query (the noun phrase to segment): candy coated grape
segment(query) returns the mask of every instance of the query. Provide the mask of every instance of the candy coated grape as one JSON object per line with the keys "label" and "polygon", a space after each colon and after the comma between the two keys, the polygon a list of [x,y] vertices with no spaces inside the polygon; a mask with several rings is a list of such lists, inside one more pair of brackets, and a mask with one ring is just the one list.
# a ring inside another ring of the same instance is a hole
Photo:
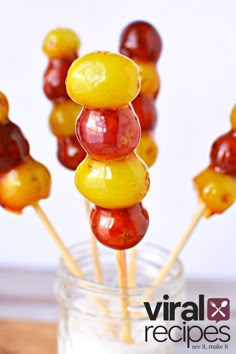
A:
{"label": "candy coated grape", "polygon": [[56,28],[48,33],[44,39],[43,46],[42,48],[45,54],[50,58],[66,59],[70,59],[74,57],[75,53],[77,52],[80,47],[80,42],[79,38],[75,32],[70,29],[66,28]]}
{"label": "candy coated grape", "polygon": [[50,195],[51,179],[50,174],[46,167],[40,163],[30,158],[28,160],[5,174],[0,178],[0,205],[4,208],[13,212],[20,213],[25,207],[33,204],[37,202],[42,198],[46,198]]}
{"label": "candy coated grape", "polygon": [[218,172],[211,168],[207,168],[194,178],[194,184],[198,194],[200,200],[204,202],[207,208],[206,215],[207,216],[218,213],[223,213],[226,209],[230,207],[236,199],[236,179],[225,174]]}
{"label": "candy coated grape", "polygon": [[15,124],[8,120],[0,124],[0,173],[4,173],[9,171],[13,168],[22,163],[28,157],[29,153],[29,145],[27,141],[24,137],[19,127]]}
{"label": "candy coated grape", "polygon": [[121,54],[125,55],[136,61],[136,60],[156,62],[159,58],[161,52],[162,46],[162,42],[159,34],[153,25],[147,22],[143,21],[134,21],[125,27],[121,35],[120,42],[120,46],[119,50]]}
{"label": "candy coated grape", "polygon": [[54,59],[50,60],[50,61],[44,75],[44,87],[43,85],[44,92],[48,99],[54,101],[59,101],[63,99],[67,99],[68,97],[66,89],[65,82],[67,75],[68,70],[70,67],[72,63],[77,57],[77,54],[72,60]]}
{"label": "candy coated grape", "polygon": [[8,120],[9,106],[9,104],[6,96],[0,91],[0,123],[4,122]]}
{"label": "candy coated grape", "polygon": [[69,99],[67,99],[53,105],[53,106],[49,119],[49,123],[51,131],[54,135],[58,137],[75,135],[75,126],[77,117],[81,110],[82,106],[77,104]]}
{"label": "candy coated grape", "polygon": [[235,104],[231,112],[230,120],[232,129],[236,131],[236,106]]}
{"label": "candy coated grape", "polygon": [[80,140],[81,144],[90,156],[91,158],[99,160],[112,160],[122,158],[131,153],[137,147],[140,137],[140,126],[137,118],[131,106],[127,106],[115,110],[107,109],[97,110],[83,109],[78,119],[76,130]]}
{"label": "candy coated grape", "polygon": [[139,119],[142,131],[145,130],[149,130],[153,129],[156,125],[157,121],[157,112],[155,104],[152,98],[143,95],[139,95],[132,101],[132,105]]}
{"label": "candy coated grape", "polygon": [[158,154],[158,148],[152,136],[149,132],[142,132],[140,141],[138,146],[136,150],[136,152],[141,159],[145,162],[148,167],[150,167],[153,165],[157,158]]}
{"label": "candy coated grape", "polygon": [[96,206],[92,209],[90,218],[91,222],[91,227],[95,237],[104,245],[111,248],[118,250],[124,250],[132,247],[136,245],[141,241],[145,234],[148,228],[149,222],[149,217],[146,209],[142,207],[142,204],[140,203],[131,208],[127,209],[117,210],[112,210],[101,208]]}
{"label": "candy coated grape", "polygon": [[63,137],[59,137],[57,141],[58,145],[57,150],[57,155],[58,159],[63,166],[71,170],[75,170],[79,164],[83,161],[86,156],[86,153],[80,144],[75,135],[71,136]]}
{"label": "candy coated grape", "polygon": [[145,96],[148,96],[154,99],[157,97],[160,87],[160,80],[155,65],[151,63],[137,62],[139,63],[137,63],[140,69],[141,86],[140,93],[141,94]]}
{"label": "candy coated grape", "polygon": [[141,159],[134,154],[133,154],[128,157],[121,160],[105,161],[100,161],[94,160],[88,157],[78,166],[75,176],[75,183],[77,188],[82,195],[96,205],[109,209],[117,209],[130,207],[140,202],[145,196],[148,191],[150,182],[148,172],[146,166]]}
{"label": "candy coated grape", "polygon": [[139,70],[136,64],[126,57],[119,54],[115,54],[107,52],[94,52],[81,57],[73,62],[68,72],[66,83],[68,95],[76,102],[90,108],[109,108],[113,109],[125,106],[136,97],[139,91],[140,84],[139,77]]}
{"label": "candy coated grape", "polygon": [[236,176],[236,133],[233,129],[227,133],[219,137],[213,144],[211,148],[210,159],[211,157],[211,163],[213,167],[217,167],[220,171],[226,173],[230,175]]}

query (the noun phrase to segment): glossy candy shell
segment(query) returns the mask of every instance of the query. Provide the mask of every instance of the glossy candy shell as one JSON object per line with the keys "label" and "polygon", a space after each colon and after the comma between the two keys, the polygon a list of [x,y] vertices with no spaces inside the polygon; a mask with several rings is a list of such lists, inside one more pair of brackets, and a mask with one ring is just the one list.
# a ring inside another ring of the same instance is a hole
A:
{"label": "glossy candy shell", "polygon": [[141,159],[134,154],[122,160],[106,161],[97,161],[87,157],[79,166],[76,171],[75,178],[75,183],[80,193],[91,202],[101,207],[109,209],[120,209],[130,207],[140,202],[144,198],[148,191],[150,182],[148,172],[146,166]]}
{"label": "glossy candy shell", "polygon": [[140,86],[139,75],[139,70],[136,64],[129,59],[121,55],[107,52],[93,52],[78,59],[72,64],[68,72],[66,83],[68,95],[76,102],[89,108],[109,108],[113,109],[125,106],[135,98],[139,91]]}
{"label": "glossy candy shell", "polygon": [[211,148],[210,159],[211,157],[211,164],[215,167],[217,167],[220,171],[225,173],[236,177],[236,132],[232,130],[227,133],[219,137],[213,144]]}
{"label": "glossy candy shell", "polygon": [[140,94],[132,101],[132,105],[134,110],[138,117],[141,127],[142,131],[146,130],[150,130],[155,128],[157,121],[157,111],[154,100],[151,98]]}
{"label": "glossy candy shell", "polygon": [[151,167],[155,162],[157,158],[158,154],[158,148],[153,137],[152,136],[149,132],[142,132],[140,141],[138,146],[136,150],[136,152],[141,159],[145,162],[148,167]]}
{"label": "glossy candy shell", "polygon": [[123,158],[133,152],[133,151],[137,146],[139,142],[141,130],[140,127],[139,122],[133,110],[129,105],[125,107],[114,110],[94,110],[84,109],[81,113],[78,119],[76,129],[81,144],[90,156],[91,158],[99,160],[111,160]]}
{"label": "glossy candy shell", "polygon": [[67,28],[56,28],[51,31],[45,36],[43,44],[43,48],[42,48],[45,54],[50,58],[65,59],[69,59],[73,58],[75,54],[78,50],[80,46],[80,42],[79,38],[76,33],[72,30]]}
{"label": "glossy candy shell", "polygon": [[206,216],[218,213],[218,214],[222,213],[233,204],[236,199],[236,179],[225,174],[215,171],[211,168],[207,168],[204,170],[194,178],[194,184],[198,194],[200,200],[204,202],[207,208]]}
{"label": "glossy candy shell", "polygon": [[156,98],[160,89],[160,81],[159,76],[157,72],[156,67],[154,64],[150,63],[139,62],[137,63],[140,69],[141,86],[140,93],[141,94],[150,97],[154,99]]}
{"label": "glossy candy shell", "polygon": [[19,127],[15,124],[8,120],[0,124],[0,174],[8,172],[13,168],[14,168],[20,164],[25,161],[29,154],[29,145],[22,132]]}
{"label": "glossy candy shell", "polygon": [[141,241],[145,234],[148,228],[149,223],[149,219],[147,211],[142,207],[141,203],[131,208],[127,209],[119,210],[112,210],[95,207],[93,209],[90,217],[92,230],[96,238],[104,245],[111,248],[118,250],[124,250],[135,246]]}
{"label": "glossy candy shell", "polygon": [[86,157],[86,153],[84,149],[83,149],[75,135],[71,136],[61,137],[59,137],[57,141],[57,155],[58,159],[62,165],[66,168],[71,170],[75,170],[78,166],[84,159]]}
{"label": "glossy candy shell", "polygon": [[159,58],[162,48],[162,42],[159,34],[155,27],[149,23],[145,21],[134,21],[126,26],[123,31],[121,35],[120,42],[120,53],[127,56],[136,61],[137,60],[156,62]]}
{"label": "glossy candy shell", "polygon": [[4,122],[8,120],[9,104],[6,96],[0,91],[0,123]]}
{"label": "glossy candy shell", "polygon": [[49,123],[51,132],[56,136],[59,137],[75,135],[75,128],[76,120],[82,108],[82,106],[77,104],[69,99],[68,99],[56,104],[53,107],[49,117]]}
{"label": "glossy candy shell", "polygon": [[234,131],[236,131],[236,106],[235,104],[231,112],[230,119],[231,126]]}
{"label": "glossy candy shell", "polygon": [[40,163],[30,158],[26,162],[13,169],[9,172],[0,177],[0,205],[8,210],[18,213],[22,212],[24,208],[37,202],[41,199],[49,197],[50,192],[51,184],[51,179],[50,174],[46,167]]}
{"label": "glossy candy shell", "polygon": [[56,59],[50,60],[47,68],[44,74],[44,84],[43,89],[46,96],[49,100],[57,102],[57,101],[61,101],[63,99],[68,99],[65,83],[68,71],[72,63],[77,57],[77,54],[72,60]]}

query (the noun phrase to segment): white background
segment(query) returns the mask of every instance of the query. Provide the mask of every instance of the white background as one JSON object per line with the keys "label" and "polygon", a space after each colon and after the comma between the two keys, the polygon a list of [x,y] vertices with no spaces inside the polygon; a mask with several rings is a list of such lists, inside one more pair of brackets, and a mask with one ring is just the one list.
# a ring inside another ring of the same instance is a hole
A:
{"label": "white background", "polygon": [[[172,248],[187,226],[198,207],[198,203],[192,184],[192,177],[207,165],[210,147],[214,139],[229,129],[229,114],[236,101],[236,2],[228,0],[207,0],[203,1],[183,0],[110,1],[106,0],[66,1],[53,0],[27,1],[0,0],[0,88],[8,97],[11,105],[10,118],[20,125],[31,144],[31,152],[33,156],[46,164],[52,172],[53,186],[50,199],[41,203],[65,241],[69,245],[87,237],[87,228],[82,198],[76,190],[73,181],[73,173],[60,166],[55,157],[56,143],[48,128],[48,116],[52,105],[44,96],[42,89],[42,77],[48,61],[41,50],[41,44],[46,33],[55,27],[60,26],[70,27],[80,35],[82,44],[80,54],[95,50],[106,50],[117,51],[119,35],[123,27],[132,20],[145,19],[155,25],[163,39],[163,51],[158,67],[161,79],[161,91],[157,103],[159,114],[159,123],[156,130],[156,138],[161,152],[156,164],[151,170],[152,187],[144,204],[148,208],[151,219],[151,225],[146,239],[163,245],[168,248]],[[213,217],[200,223],[181,255],[188,276],[196,278],[235,278],[235,269],[236,205],[222,215]],[[31,208],[27,208],[21,217],[0,209],[0,265],[13,267],[54,268],[58,260],[59,254]]]}

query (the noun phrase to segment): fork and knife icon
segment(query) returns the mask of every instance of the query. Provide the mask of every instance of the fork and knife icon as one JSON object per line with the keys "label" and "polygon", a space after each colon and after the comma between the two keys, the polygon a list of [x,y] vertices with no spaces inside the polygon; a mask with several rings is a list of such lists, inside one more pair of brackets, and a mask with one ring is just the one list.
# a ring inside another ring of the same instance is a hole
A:
{"label": "fork and knife icon", "polygon": [[211,318],[214,318],[217,313],[220,313],[222,317],[226,317],[226,314],[222,311],[220,310],[223,308],[227,307],[228,303],[228,301],[227,300],[223,300],[218,308],[214,301],[211,300],[210,303],[210,305],[216,309],[216,311],[215,311],[211,314]]}

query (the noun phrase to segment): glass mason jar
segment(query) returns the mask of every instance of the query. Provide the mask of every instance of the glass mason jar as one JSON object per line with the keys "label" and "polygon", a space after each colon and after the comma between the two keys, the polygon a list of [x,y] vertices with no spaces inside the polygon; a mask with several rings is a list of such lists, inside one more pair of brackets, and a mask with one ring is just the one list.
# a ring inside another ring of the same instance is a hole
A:
{"label": "glass mason jar", "polygon": [[[153,244],[141,243],[137,248],[136,273],[136,288],[119,289],[118,285],[116,257],[113,250],[99,245],[99,250],[104,280],[104,285],[98,284],[94,282],[93,262],[88,242],[83,242],[71,248],[71,252],[86,276],[86,280],[77,278],[70,274],[62,262],[59,266],[56,283],[56,296],[59,303],[58,346],[58,354],[169,354],[174,352],[174,340],[165,339],[170,328],[177,324],[180,314],[176,314],[175,321],[167,321],[163,315],[163,305],[161,306],[156,320],[150,320],[144,301],[148,302],[152,312],[154,312],[157,302],[173,302],[184,301],[184,281],[182,267],[179,261],[175,263],[163,284],[156,287],[150,287],[151,283],[158,273],[168,254],[166,250]],[[125,298],[128,316],[124,318],[121,303]],[[124,339],[124,335],[128,330],[130,338],[130,344]],[[127,251],[127,261],[129,258],[129,251]],[[171,338],[175,336],[172,329]]]}

